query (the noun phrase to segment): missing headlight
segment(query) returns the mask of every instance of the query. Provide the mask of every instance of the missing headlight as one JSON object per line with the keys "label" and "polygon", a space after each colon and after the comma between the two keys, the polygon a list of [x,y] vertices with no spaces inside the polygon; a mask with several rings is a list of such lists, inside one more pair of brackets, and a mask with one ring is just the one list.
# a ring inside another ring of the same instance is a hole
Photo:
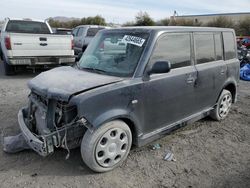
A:
{"label": "missing headlight", "polygon": [[75,119],[76,119],[77,113],[77,107],[75,106],[71,106],[67,104],[58,102],[57,104],[57,108],[55,118],[57,126],[59,127],[65,124],[67,124],[71,122]]}

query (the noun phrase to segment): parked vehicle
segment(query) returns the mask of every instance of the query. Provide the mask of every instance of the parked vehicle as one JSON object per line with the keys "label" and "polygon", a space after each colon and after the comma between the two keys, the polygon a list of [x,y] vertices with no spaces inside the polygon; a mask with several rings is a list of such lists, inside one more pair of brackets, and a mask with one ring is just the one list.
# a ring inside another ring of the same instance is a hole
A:
{"label": "parked vehicle", "polygon": [[1,46],[2,54],[1,58],[3,59],[5,71],[5,74],[8,75],[14,74],[17,66],[30,66],[35,67],[41,65],[46,66],[66,64],[72,64],[75,60],[73,48],[73,37],[64,35],[53,35],[50,27],[47,21],[12,19],[6,19],[2,29],[1,40]]}
{"label": "parked vehicle", "polygon": [[[83,161],[93,170],[99,172],[109,171],[120,165],[126,158],[132,145],[141,146],[163,136],[171,131],[209,115],[215,120],[220,121],[227,117],[232,104],[237,100],[237,88],[239,80],[239,61],[237,57],[235,34],[233,29],[178,27],[133,27],[100,31],[87,48],[76,67],[61,67],[40,74],[28,83],[31,92],[29,96],[29,106],[21,109],[18,115],[18,121],[23,134],[31,148],[42,156],[46,156],[53,153],[58,146],[68,150],[80,146]],[[113,44],[111,48],[104,48],[103,44],[108,41]],[[124,51],[120,48],[119,43],[125,43]]]}
{"label": "parked vehicle", "polygon": [[84,52],[90,42],[97,33],[99,31],[104,29],[108,29],[109,27],[104,26],[92,25],[80,25],[73,29],[72,34],[74,37],[74,46],[75,54],[77,55],[82,52]]}

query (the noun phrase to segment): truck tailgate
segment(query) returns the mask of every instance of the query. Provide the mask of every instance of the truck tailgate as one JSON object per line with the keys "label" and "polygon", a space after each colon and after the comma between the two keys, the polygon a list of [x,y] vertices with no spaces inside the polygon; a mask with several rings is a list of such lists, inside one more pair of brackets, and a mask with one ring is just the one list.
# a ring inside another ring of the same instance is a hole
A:
{"label": "truck tailgate", "polygon": [[14,57],[35,56],[73,56],[74,54],[71,44],[73,37],[69,35],[65,35],[43,34],[29,34],[15,33],[11,33],[10,35],[11,45],[12,49],[10,54]]}

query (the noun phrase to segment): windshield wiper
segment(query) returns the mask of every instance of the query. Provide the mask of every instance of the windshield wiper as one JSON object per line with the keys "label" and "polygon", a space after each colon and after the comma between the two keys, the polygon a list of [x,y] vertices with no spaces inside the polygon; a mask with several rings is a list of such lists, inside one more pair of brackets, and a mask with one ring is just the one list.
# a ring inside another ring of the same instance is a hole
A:
{"label": "windshield wiper", "polygon": [[80,67],[80,68],[88,71],[92,71],[98,73],[106,73],[106,71],[101,69],[94,68],[88,67]]}

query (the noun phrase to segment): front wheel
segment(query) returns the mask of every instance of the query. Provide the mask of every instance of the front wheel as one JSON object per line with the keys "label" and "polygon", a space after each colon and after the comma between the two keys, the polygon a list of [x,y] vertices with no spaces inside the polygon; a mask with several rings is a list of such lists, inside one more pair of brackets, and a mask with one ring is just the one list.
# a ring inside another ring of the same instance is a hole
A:
{"label": "front wheel", "polygon": [[217,121],[219,121],[225,119],[229,112],[232,104],[232,96],[231,92],[225,89],[224,89],[221,94],[217,103],[215,107],[211,112],[210,117]]}
{"label": "front wheel", "polygon": [[109,171],[120,165],[127,157],[131,147],[132,141],[132,137],[131,130],[125,122],[119,120],[115,120],[104,124],[104,125],[100,126],[97,130],[92,133],[88,130],[85,134],[82,140],[81,147],[81,152],[82,158],[86,165],[94,171],[97,172],[104,172]]}

